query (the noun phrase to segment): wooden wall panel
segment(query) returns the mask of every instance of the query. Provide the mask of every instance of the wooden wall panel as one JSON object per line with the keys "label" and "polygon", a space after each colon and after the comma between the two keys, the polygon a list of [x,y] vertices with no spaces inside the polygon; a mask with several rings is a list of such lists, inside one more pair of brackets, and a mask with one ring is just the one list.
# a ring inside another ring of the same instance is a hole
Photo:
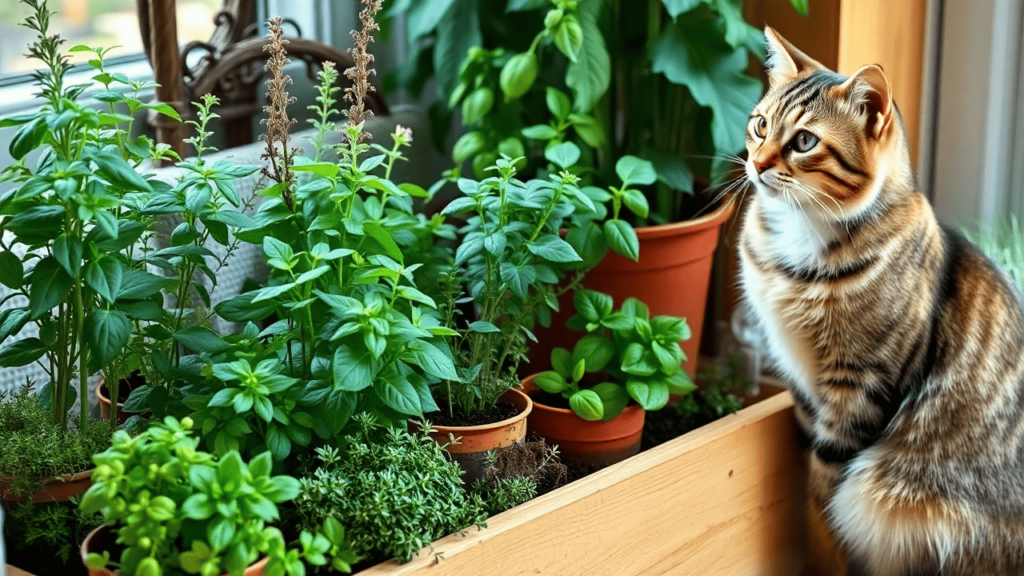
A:
{"label": "wooden wall panel", "polygon": [[927,14],[927,0],[843,0],[841,4],[838,55],[838,73],[849,75],[863,65],[877,63],[883,67],[893,89],[893,95],[902,115],[907,130],[912,160],[916,166],[920,122],[922,82]]}

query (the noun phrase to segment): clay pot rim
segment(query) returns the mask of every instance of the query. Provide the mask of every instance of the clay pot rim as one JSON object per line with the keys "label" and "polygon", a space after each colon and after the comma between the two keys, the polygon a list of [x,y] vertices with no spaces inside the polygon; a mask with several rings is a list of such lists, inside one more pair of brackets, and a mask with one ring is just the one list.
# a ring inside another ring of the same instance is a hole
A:
{"label": "clay pot rim", "polygon": [[693,219],[658,225],[636,227],[635,231],[639,239],[646,239],[685,234],[702,230],[722,222],[731,216],[737,203],[735,196],[731,196],[719,205],[713,212]]}
{"label": "clay pot rim", "polygon": [[[51,477],[47,479],[39,478],[39,483],[43,486],[56,483],[67,483],[85,480],[90,478],[95,469],[91,468],[87,470],[58,477]],[[8,483],[15,478],[11,475],[0,476],[0,483]]]}
{"label": "clay pot rim", "polygon": [[[48,488],[57,484],[72,484],[90,481],[94,468],[58,477],[37,478],[38,487],[34,492],[18,495],[11,488],[15,476],[9,475],[0,476],[0,501],[20,503],[30,501],[41,503],[62,501],[53,497]],[[37,497],[43,498],[37,501]]]}
{"label": "clay pot rim", "polygon": [[479,432],[483,432],[507,426],[513,423],[524,419],[532,412],[534,404],[532,398],[517,386],[510,389],[501,395],[503,396],[510,394],[522,396],[526,401],[526,407],[517,415],[504,420],[492,423],[470,426],[444,426],[431,424],[431,428],[442,434],[459,431],[463,436],[467,433]]}
{"label": "clay pot rim", "polygon": [[[110,529],[113,527],[103,524],[91,531],[85,538],[80,545],[80,557],[84,565],[86,558],[93,550],[89,550],[93,538],[102,532]],[[252,570],[258,570],[258,573],[262,574],[269,559],[268,555],[263,557],[245,568],[245,574],[249,574]],[[108,569],[104,569],[104,571],[111,574],[118,575],[118,573]]]}
{"label": "clay pot rim", "polygon": [[542,411],[565,415],[572,415],[577,417],[583,422],[598,424],[609,423],[621,417],[628,412],[646,411],[642,407],[636,404],[628,404],[616,418],[609,421],[605,421],[601,420],[597,421],[588,421],[581,418],[570,409],[553,407],[542,403],[536,400],[533,400],[534,405],[537,407],[538,411]]}
{"label": "clay pot rim", "polygon": [[[581,418],[570,409],[566,408],[559,408],[544,404],[533,398],[533,395],[529,392],[525,392],[531,399],[533,404],[538,410],[563,415],[574,415],[582,421],[595,424],[604,424],[612,422],[623,416],[628,412],[645,411],[642,407],[636,404],[628,404],[616,418],[609,421],[588,421]],[[533,393],[537,393],[543,391],[536,387],[533,383],[534,378],[541,373],[534,373],[522,379],[522,386],[526,389],[526,383],[529,382]]]}
{"label": "clay pot rim", "polygon": [[[109,405],[111,402],[109,397],[102,393],[105,388],[105,377],[101,374],[98,379],[96,390],[97,398],[102,401]],[[118,405],[119,407],[123,407],[124,403],[119,400]]]}

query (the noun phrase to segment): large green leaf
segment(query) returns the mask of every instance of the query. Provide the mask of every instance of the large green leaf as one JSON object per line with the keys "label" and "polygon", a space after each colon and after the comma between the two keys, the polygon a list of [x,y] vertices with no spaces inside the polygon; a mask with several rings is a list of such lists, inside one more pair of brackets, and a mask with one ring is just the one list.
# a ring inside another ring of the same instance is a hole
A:
{"label": "large green leaf", "polygon": [[85,328],[89,349],[95,362],[102,367],[106,366],[117,357],[128,341],[130,334],[130,322],[126,315],[121,310],[109,310],[97,308],[91,311],[85,320]]}
{"label": "large green leaf", "polygon": [[151,273],[138,270],[124,270],[121,278],[120,289],[116,295],[117,300],[136,300],[146,298],[158,293],[163,288],[173,283],[173,279],[155,275]]}
{"label": "large green leaf", "polygon": [[98,174],[113,185],[127,191],[138,191],[153,192],[151,185],[134,170],[131,165],[120,156],[110,152],[96,152],[89,157],[98,167]]}
{"label": "large green leaf", "polygon": [[69,236],[65,233],[56,238],[53,245],[53,255],[69,274],[73,279],[79,276],[81,266],[83,251],[83,244],[80,238],[76,236]]}
{"label": "large green leaf", "polygon": [[744,45],[749,36],[748,29],[754,28],[744,20],[743,11],[742,0],[710,0],[710,3],[720,15],[725,29],[725,38],[727,43],[734,48],[738,48]]}
{"label": "large green leaf", "polygon": [[571,408],[575,414],[584,420],[591,421],[601,420],[603,418],[604,410],[603,402],[598,394],[592,390],[588,389],[576,391],[569,399],[569,403]]}
{"label": "large green leaf", "polygon": [[21,288],[23,284],[24,269],[21,260],[12,252],[8,251],[0,252],[0,283],[12,289],[17,290]]}
{"label": "large green leaf", "polygon": [[591,290],[579,288],[574,293],[574,307],[578,314],[588,321],[595,323],[609,315],[612,311],[614,304],[613,297],[607,294]]}
{"label": "large green leaf", "polygon": [[641,379],[631,379],[627,382],[626,389],[630,396],[638,404],[646,410],[653,411],[659,410],[666,405],[669,399],[669,391],[667,383],[661,381],[639,378]]}
{"label": "large green leaf", "polygon": [[359,391],[372,385],[377,371],[376,363],[372,359],[369,353],[359,354],[352,350],[348,346],[342,345],[335,352],[333,359],[334,389],[346,391]]}
{"label": "large green leaf", "polygon": [[622,220],[616,219],[614,220],[609,220],[604,223],[604,231],[605,239],[612,250],[635,261],[639,258],[639,242],[635,230],[626,222]]}
{"label": "large green leaf", "polygon": [[239,295],[229,300],[219,303],[214,309],[218,316],[225,320],[232,322],[254,322],[262,320],[271,315],[278,308],[278,302],[274,300],[266,300],[258,302],[253,302],[254,298],[258,295],[259,291],[251,291]]}
{"label": "large green leaf", "polygon": [[232,346],[220,338],[218,335],[208,328],[200,326],[189,326],[174,334],[173,339],[186,348],[198,352],[204,352],[215,353],[223,351]]}
{"label": "large green leaf", "polygon": [[378,242],[381,246],[387,256],[399,263],[404,263],[404,255],[388,232],[378,224],[371,222],[363,222],[363,228],[366,234]]}
{"label": "large green leaf", "polygon": [[[412,2],[406,13],[408,45],[416,45],[420,39],[435,30],[443,20],[452,5],[456,3],[456,0],[421,0]],[[444,63],[447,66],[451,66],[457,70],[462,61],[461,57],[458,61]],[[392,12],[398,8],[397,4],[392,8]]]}
{"label": "large green leaf", "polygon": [[72,279],[54,257],[46,257],[38,262],[31,275],[30,286],[29,308],[32,319],[36,319],[41,317],[47,312],[64,301],[72,285]]}
{"label": "large green leaf", "polygon": [[652,163],[657,174],[657,180],[674,190],[693,194],[693,174],[688,165],[676,156],[655,148],[645,148],[641,155]]}
{"label": "large green leaf", "polygon": [[14,367],[23,366],[31,363],[38,359],[46,352],[47,348],[45,344],[37,338],[26,338],[15,342],[7,346],[0,350],[0,367]]}
{"label": "large green leaf", "polygon": [[572,362],[574,366],[583,361],[586,373],[593,373],[602,370],[615,357],[616,348],[614,343],[600,334],[588,334],[579,340],[573,350]]}
{"label": "large green leaf", "polygon": [[562,168],[566,169],[578,162],[581,155],[580,149],[573,142],[565,142],[548,148],[545,152],[545,158]]}
{"label": "large green leaf", "polygon": [[620,158],[616,163],[616,173],[625,185],[631,184],[649,185],[654,183],[657,178],[657,174],[652,163],[630,155],[627,155]]}
{"label": "large green leaf", "polygon": [[570,64],[566,73],[566,84],[574,92],[574,109],[579,112],[586,113],[590,112],[607,91],[610,84],[611,74],[610,57],[606,48],[603,35],[598,25],[596,13],[602,3],[591,0],[580,13],[580,23],[583,33],[582,46],[577,56],[576,62]]}
{"label": "large green leaf", "polygon": [[393,374],[389,379],[381,378],[374,383],[374,389],[383,402],[391,408],[403,414],[413,416],[422,414],[422,408],[419,394],[409,381],[403,377]]}
{"label": "large green leaf", "polygon": [[113,256],[105,256],[90,263],[85,270],[85,281],[93,290],[108,302],[113,302],[120,291],[122,282],[122,270],[120,262]]}
{"label": "large green leaf", "polygon": [[428,376],[442,380],[458,381],[459,377],[452,360],[446,353],[428,342],[420,341],[414,341],[409,344],[408,351],[403,355],[403,359],[413,364],[419,365]]}
{"label": "large green leaf", "polygon": [[29,320],[29,314],[27,310],[23,309],[7,309],[0,312],[0,342],[17,333],[26,325]]}
{"label": "large green leaf", "polygon": [[705,2],[705,0],[663,0],[663,3],[670,16],[674,19],[680,15],[693,9]]}
{"label": "large green leaf", "polygon": [[65,210],[60,206],[43,205],[45,206],[36,206],[22,211],[8,219],[5,224],[5,229],[15,234],[21,242],[28,244],[41,243],[53,238],[59,234],[64,223]]}
{"label": "large green leaf", "polygon": [[38,117],[22,125],[16,133],[11,141],[9,148],[10,154],[14,159],[19,160],[31,151],[40,145],[47,131],[47,125],[44,118]]}
{"label": "large green leaf", "polygon": [[482,45],[478,7],[478,0],[455,0],[437,25],[433,54],[435,78],[439,90],[445,99],[450,96],[458,83],[460,65],[465,59],[470,48]]}
{"label": "large green leaf", "polygon": [[582,260],[570,244],[560,238],[556,235],[551,234],[543,236],[532,242],[527,242],[527,247],[530,252],[547,260],[553,262],[563,263],[568,262],[577,262]]}
{"label": "large green leaf", "polygon": [[624,409],[628,403],[630,398],[628,393],[624,387],[618,384],[611,382],[604,382],[596,385],[591,388],[601,399],[604,407],[604,412],[602,420],[609,421],[618,416]]}
{"label": "large green leaf", "polygon": [[664,74],[669,81],[687,87],[697,103],[712,110],[712,134],[715,147],[719,153],[735,153],[745,146],[745,126],[750,112],[761,93],[761,83],[745,74],[748,63],[747,51],[742,48],[732,48],[721,38],[712,21],[706,18],[688,17],[679,20],[664,31],[651,48],[652,70]]}
{"label": "large green leaf", "polygon": [[587,269],[594,267],[604,258],[608,248],[602,229],[595,222],[588,222],[579,227],[571,228],[566,236],[566,240],[573,248],[576,253],[582,257],[582,262],[576,265],[580,268]]}

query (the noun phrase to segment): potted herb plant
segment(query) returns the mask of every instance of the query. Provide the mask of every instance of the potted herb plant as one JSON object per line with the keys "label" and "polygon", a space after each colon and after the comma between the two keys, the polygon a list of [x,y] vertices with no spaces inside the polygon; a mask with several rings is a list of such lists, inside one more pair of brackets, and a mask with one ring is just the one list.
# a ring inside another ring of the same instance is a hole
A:
{"label": "potted herb plant", "polygon": [[[226,161],[207,162],[204,156],[215,149],[208,142],[211,132],[207,130],[208,123],[217,116],[213,109],[219,102],[215,96],[207,95],[195,105],[197,119],[186,122],[196,130],[187,141],[193,145],[196,155],[177,164],[185,173],[172,185],[153,180],[154,193],[138,204],[142,220],[148,229],[164,228],[167,222],[178,222],[169,235],[169,246],[156,250],[147,245],[140,246],[140,262],[162,271],[164,275],[155,275],[140,269],[129,271],[119,300],[133,319],[132,335],[126,348],[131,354],[122,355],[115,367],[107,370],[96,392],[103,417],[114,411],[105,384],[111,381],[119,381],[119,396],[126,400],[117,404],[118,419],[123,422],[129,414],[151,412],[159,418],[167,413],[167,405],[179,399],[175,384],[194,371],[187,353],[196,339],[210,332],[201,326],[211,317],[210,291],[197,279],[203,275],[216,288],[218,271],[224,265],[207,246],[209,242],[218,242],[232,250],[239,240],[229,237],[228,224],[238,221],[236,208],[244,208],[250,200],[239,198],[233,180],[255,173],[257,166],[236,166]],[[105,99],[115,103],[127,102],[130,108],[135,98],[115,89],[108,89]]]}
{"label": "potted herb plant", "polygon": [[580,288],[574,295],[576,314],[569,323],[572,328],[587,330],[571,352],[563,348],[553,349],[551,360],[554,369],[528,377],[523,383],[534,399],[534,410],[528,422],[531,432],[558,446],[565,462],[593,465],[606,465],[620,461],[639,452],[645,412],[659,410],[667,405],[671,394],[686,395],[697,388],[682,368],[686,357],[679,344],[692,336],[685,319],[663,316],[650,317],[647,306],[637,299],[627,299],[618,311],[613,311],[612,296]]}
{"label": "potted herb plant", "polygon": [[[473,477],[478,475],[486,451],[524,441],[531,404],[527,396],[514,388],[518,383],[516,369],[525,356],[535,317],[549,315],[562,293],[570,289],[579,278],[562,283],[583,258],[559,233],[566,228],[570,234],[596,210],[595,202],[578,186],[579,178],[570,170],[580,159],[580,149],[568,141],[547,150],[547,157],[559,170],[545,178],[523,182],[516,179],[516,158],[502,156],[492,168],[495,175],[479,181],[464,178],[457,181],[462,196],[451,202],[441,214],[470,213],[462,229],[450,283],[450,295],[445,307],[447,326],[457,326],[457,303],[473,303],[475,320],[445,337],[459,368],[458,378],[448,378],[434,390],[444,409],[432,416],[437,438],[461,437],[463,442],[449,449]],[[467,296],[459,299],[460,286],[464,284]]]}
{"label": "potted herb plant", "polygon": [[[199,370],[188,376],[183,403],[210,435],[211,448],[220,454],[234,448],[260,451],[265,445],[279,461],[311,442],[311,432],[326,440],[341,434],[353,413],[370,412],[393,425],[435,409],[429,382],[457,377],[452,359],[439,336],[448,332],[440,323],[434,300],[416,287],[416,271],[423,263],[406,260],[408,245],[442,230],[415,212],[414,199],[428,199],[432,194],[415,185],[390,181],[392,166],[404,159],[401,150],[412,142],[412,132],[398,126],[388,147],[369,143],[363,125],[370,112],[363,107],[372,58],[365,49],[376,26],[372,17],[379,6],[369,1],[362,13],[363,30],[355,32],[354,67],[345,72],[354,83],[345,94],[351,104],[343,127],[344,142],[335,148],[323,145],[325,132],[335,129],[337,70],[328,62],[321,71],[315,118],[314,158],[302,156],[289,146],[288,86],[286,48],[279,19],[270,20],[268,110],[264,175],[267,185],[257,191],[265,200],[251,217],[229,207],[216,213],[236,239],[263,247],[270,273],[265,284],[213,307],[219,318],[248,325],[242,334],[222,337],[204,329],[174,336],[184,347],[194,351]],[[262,330],[254,324],[274,317]]]}
{"label": "potted herb plant", "polygon": [[281,530],[267,525],[280,517],[277,505],[294,499],[300,492],[299,481],[289,476],[271,476],[272,458],[268,451],[246,463],[235,450],[218,457],[198,449],[199,440],[191,433],[192,421],[167,417],[134,438],[122,430],[115,433],[111,448],[95,456],[96,468],[94,482],[80,504],[84,512],[101,512],[105,522],[82,542],[81,555],[92,576],[118,574],[122,576],[163,574],[167,569],[211,575],[305,574],[303,562],[316,566],[330,565],[346,572],[355,560],[342,528],[334,519],[326,519],[321,533],[303,532],[297,548],[287,549]]}
{"label": "potted herb plant", "polygon": [[[48,33],[51,15],[44,0],[23,0],[33,11],[24,24],[38,34],[28,53],[46,66],[36,74],[42,106],[33,113],[2,119],[0,126],[17,128],[10,151],[16,162],[4,169],[2,178],[16,185],[0,198],[0,224],[6,237],[0,248],[0,281],[7,290],[2,301],[21,296],[28,303],[0,312],[0,367],[18,367],[38,362],[48,378],[39,391],[41,401],[49,411],[48,423],[62,434],[89,434],[88,380],[95,372],[114,373],[141,355],[128,344],[142,330],[140,322],[160,306],[146,299],[155,296],[169,282],[144,271],[143,245],[149,222],[142,208],[154,191],[154,184],[134,170],[143,160],[164,158],[167,148],[153,146],[148,137],[129,138],[133,116],[117,113],[113,102],[125,103],[131,115],[146,108],[177,117],[169,106],[141,103],[139,93],[150,86],[104,70],[105,50],[76,45],[69,51],[92,53],[89,65],[97,71],[93,79],[102,89],[95,98],[110,103],[106,112],[83,105],[78,98],[90,84],[66,85],[65,76],[68,66],[61,36]],[[53,499],[52,488],[60,484],[65,498],[88,488],[88,470],[49,482],[33,498]],[[69,411],[78,400],[79,411],[74,427],[68,428]],[[32,322],[39,335],[21,338],[19,333]],[[33,168],[26,161],[31,153],[39,155]],[[9,481],[0,479],[6,493]]]}

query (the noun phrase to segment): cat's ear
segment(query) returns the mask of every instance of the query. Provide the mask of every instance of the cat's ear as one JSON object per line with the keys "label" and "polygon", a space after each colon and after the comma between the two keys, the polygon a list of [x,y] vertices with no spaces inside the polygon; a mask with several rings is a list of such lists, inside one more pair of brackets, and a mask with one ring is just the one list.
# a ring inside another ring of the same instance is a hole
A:
{"label": "cat's ear", "polygon": [[855,108],[856,113],[864,117],[865,128],[873,138],[878,139],[882,133],[891,123],[894,109],[890,84],[881,66],[874,64],[861,67],[838,88],[849,100]]}
{"label": "cat's ear", "polygon": [[770,27],[766,27],[765,32],[767,53],[766,64],[768,76],[771,86],[775,86],[790,81],[800,74],[807,71],[824,70],[824,66],[798,49],[778,34]]}

